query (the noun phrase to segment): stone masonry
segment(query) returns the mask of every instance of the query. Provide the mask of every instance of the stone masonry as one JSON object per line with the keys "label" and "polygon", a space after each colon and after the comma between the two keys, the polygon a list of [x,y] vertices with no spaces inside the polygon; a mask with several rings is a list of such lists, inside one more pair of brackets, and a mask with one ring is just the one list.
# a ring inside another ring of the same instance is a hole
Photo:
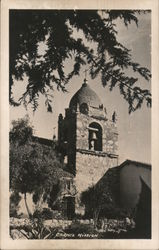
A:
{"label": "stone masonry", "polygon": [[118,149],[118,134],[117,130],[116,123],[109,119],[108,119],[104,108],[99,98],[93,90],[89,86],[85,81],[81,88],[77,92],[72,98],[68,109],[66,109],[66,113],[64,119],[61,114],[59,117],[59,123],[58,138],[59,144],[63,150],[63,155],[67,170],[74,175],[74,185],[76,186],[75,203],[75,212],[80,214],[84,214],[84,209],[80,202],[80,197],[81,193],[89,187],[96,184],[99,180],[106,172],[111,167],[117,166],[118,162],[118,157],[117,153]]}

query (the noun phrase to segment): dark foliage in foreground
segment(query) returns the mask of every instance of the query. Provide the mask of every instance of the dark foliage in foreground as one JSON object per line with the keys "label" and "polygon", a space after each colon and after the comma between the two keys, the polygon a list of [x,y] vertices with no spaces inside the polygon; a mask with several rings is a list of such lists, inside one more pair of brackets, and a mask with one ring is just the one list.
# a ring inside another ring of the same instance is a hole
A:
{"label": "dark foliage in foreground", "polygon": [[[16,106],[22,103],[27,106],[28,102],[33,105],[33,110],[37,110],[39,94],[44,94],[48,111],[52,111],[51,101],[52,101],[53,90],[56,88],[63,91],[67,91],[67,85],[72,77],[80,74],[82,66],[87,65],[91,78],[93,79],[100,75],[101,80],[103,87],[107,86],[111,92],[115,87],[119,87],[120,93],[129,105],[129,113],[141,107],[143,101],[146,101],[147,106],[151,107],[151,95],[148,89],[141,89],[138,83],[138,75],[142,76],[146,81],[150,80],[151,75],[149,70],[138,63],[132,60],[131,52],[118,41],[118,28],[115,21],[119,18],[127,26],[133,22],[138,26],[138,14],[148,13],[147,11],[129,10],[104,10],[100,11],[94,10],[10,10],[10,103]],[[28,83],[25,91],[19,101],[15,102],[12,88],[15,80],[23,80],[25,75],[28,77]],[[38,54],[39,42],[45,42],[47,47],[44,55]],[[70,71],[66,72],[66,65],[71,59],[73,67]],[[83,33],[84,39],[78,38],[74,36],[74,31]],[[136,73],[136,77],[128,75],[127,69]]]}

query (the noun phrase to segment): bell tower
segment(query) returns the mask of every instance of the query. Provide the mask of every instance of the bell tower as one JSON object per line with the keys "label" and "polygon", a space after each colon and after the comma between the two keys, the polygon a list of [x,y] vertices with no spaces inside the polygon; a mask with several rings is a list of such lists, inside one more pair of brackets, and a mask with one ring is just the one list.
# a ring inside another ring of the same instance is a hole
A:
{"label": "bell tower", "polygon": [[68,108],[65,113],[64,119],[61,114],[59,115],[58,136],[59,143],[62,147],[64,152],[64,160],[67,170],[74,175],[74,183],[76,187],[75,202],[75,212],[82,214],[84,209],[80,203],[80,194],[89,187],[96,184],[109,168],[117,166],[118,162],[118,156],[117,152],[118,148],[118,133],[115,119],[108,119],[105,109],[100,99],[94,91],[90,87],[85,79],[81,87],[72,98]]}

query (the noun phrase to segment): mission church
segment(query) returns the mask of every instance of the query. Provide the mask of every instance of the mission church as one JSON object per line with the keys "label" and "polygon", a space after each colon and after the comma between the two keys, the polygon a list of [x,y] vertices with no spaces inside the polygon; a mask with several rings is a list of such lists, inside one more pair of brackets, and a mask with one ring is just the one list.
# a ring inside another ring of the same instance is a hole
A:
{"label": "mission church", "polygon": [[[112,195],[116,207],[127,210],[136,208],[139,202],[142,208],[141,214],[147,214],[146,217],[151,219],[151,165],[149,164],[131,160],[125,160],[122,164],[118,165],[118,133],[116,112],[113,113],[111,117],[108,117],[107,112],[100,99],[93,89],[89,85],[85,78],[84,81],[80,88],[70,100],[69,107],[65,109],[65,116],[59,113],[58,122],[58,138],[57,143],[58,147],[58,151],[60,151],[61,159],[66,175],[59,180],[59,190],[51,206],[53,210],[58,210],[62,217],[68,219],[73,219],[75,215],[82,215],[90,214],[89,211],[93,209],[90,206],[82,203],[81,198],[82,193],[92,187],[96,187],[100,186],[102,196],[108,189]],[[53,141],[43,138],[38,138],[39,143],[45,144],[51,146]],[[145,221],[145,216],[143,220]]]}
{"label": "mission church", "polygon": [[138,202],[142,191],[142,180],[149,189],[151,189],[151,166],[148,164],[127,160],[118,167],[118,132],[116,122],[116,113],[114,112],[111,118],[108,117],[106,110],[97,94],[93,91],[85,78],[81,87],[70,100],[69,107],[65,110],[65,114],[64,118],[60,113],[58,120],[58,144],[63,150],[63,162],[65,165],[67,170],[73,177],[66,177],[61,180],[61,186],[64,192],[61,192],[60,199],[62,203],[62,211],[65,218],[73,218],[75,214],[85,215],[85,207],[80,200],[82,192],[95,185],[100,182],[104,182],[103,189],[104,189],[112,175],[114,176],[114,172],[119,174],[115,174],[118,192],[117,194],[120,206],[127,208],[134,208]]}
{"label": "mission church", "polygon": [[83,208],[80,204],[80,194],[89,187],[95,185],[108,169],[118,165],[118,156],[117,152],[118,148],[118,136],[117,127],[115,121],[115,112],[113,116],[113,120],[108,119],[105,109],[99,97],[91,88],[88,84],[85,78],[84,82],[79,90],[75,94],[70,101],[69,106],[66,110],[64,118],[60,113],[58,121],[58,142],[61,147],[65,149],[64,160],[65,164],[67,164],[67,170],[74,175],[73,185],[75,186],[76,192],[75,196],[67,197],[68,204],[74,204],[75,213],[81,213]]}

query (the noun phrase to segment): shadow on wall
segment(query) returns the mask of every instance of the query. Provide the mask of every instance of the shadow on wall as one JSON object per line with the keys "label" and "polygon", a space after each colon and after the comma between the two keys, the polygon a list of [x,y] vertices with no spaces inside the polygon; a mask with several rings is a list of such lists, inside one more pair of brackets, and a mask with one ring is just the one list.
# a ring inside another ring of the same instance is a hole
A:
{"label": "shadow on wall", "polygon": [[140,178],[144,181],[147,186],[151,189],[151,165],[139,162],[128,160],[124,162],[119,166],[120,170],[120,203],[121,207],[130,208],[135,208],[138,203],[140,195],[142,188],[142,184]]}
{"label": "shadow on wall", "polygon": [[150,239],[151,237],[151,190],[148,185],[147,185],[144,181],[140,176],[141,186],[141,191],[139,201],[137,205],[137,209],[135,219],[136,226],[135,228],[136,234],[138,237],[139,238],[145,238]]}

